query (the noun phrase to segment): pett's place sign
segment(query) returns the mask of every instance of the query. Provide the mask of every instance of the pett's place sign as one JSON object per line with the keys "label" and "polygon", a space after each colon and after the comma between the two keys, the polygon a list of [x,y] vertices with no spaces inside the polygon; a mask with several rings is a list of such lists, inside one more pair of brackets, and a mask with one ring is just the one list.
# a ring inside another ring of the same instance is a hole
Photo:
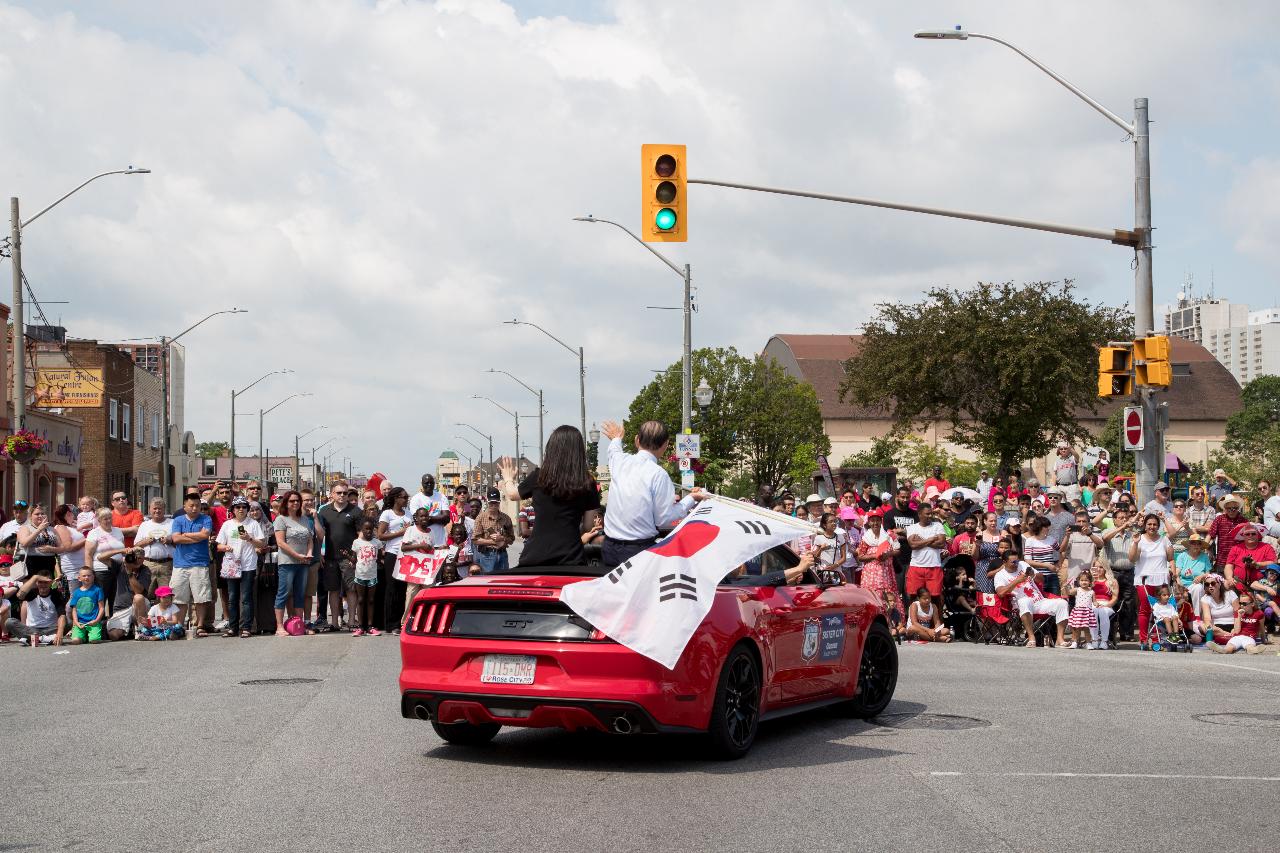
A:
{"label": "pett's place sign", "polygon": [[42,408],[95,408],[103,405],[103,371],[99,369],[89,369],[37,368],[34,406]]}
{"label": "pett's place sign", "polygon": [[78,470],[81,462],[82,444],[82,432],[79,424],[69,423],[55,417],[32,412],[27,417],[27,428],[35,432],[48,442],[48,448],[41,458],[41,462],[61,469],[68,473],[72,473]]}

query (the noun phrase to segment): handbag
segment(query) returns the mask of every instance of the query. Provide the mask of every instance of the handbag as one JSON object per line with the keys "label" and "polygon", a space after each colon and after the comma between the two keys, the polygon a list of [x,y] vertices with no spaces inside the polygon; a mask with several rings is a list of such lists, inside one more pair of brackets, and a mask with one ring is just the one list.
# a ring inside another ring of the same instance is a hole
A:
{"label": "handbag", "polygon": [[228,551],[223,558],[220,574],[221,578],[233,579],[237,579],[241,577],[242,573],[242,565],[238,556]]}

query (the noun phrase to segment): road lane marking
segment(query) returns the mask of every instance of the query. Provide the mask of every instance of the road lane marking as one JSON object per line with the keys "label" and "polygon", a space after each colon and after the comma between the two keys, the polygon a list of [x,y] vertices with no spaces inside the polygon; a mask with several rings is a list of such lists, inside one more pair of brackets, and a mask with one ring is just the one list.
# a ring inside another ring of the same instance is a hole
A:
{"label": "road lane marking", "polygon": [[1280,782],[1280,777],[1175,774],[1109,773],[1041,772],[976,772],[932,771],[927,774],[931,777],[983,777],[1066,778],[1099,779],[1185,780],[1263,782]]}
{"label": "road lane marking", "polygon": [[1200,661],[1202,664],[1227,667],[1238,669],[1264,673],[1274,676],[1280,677],[1280,671],[1271,670],[1254,667],[1246,666],[1218,661]]}

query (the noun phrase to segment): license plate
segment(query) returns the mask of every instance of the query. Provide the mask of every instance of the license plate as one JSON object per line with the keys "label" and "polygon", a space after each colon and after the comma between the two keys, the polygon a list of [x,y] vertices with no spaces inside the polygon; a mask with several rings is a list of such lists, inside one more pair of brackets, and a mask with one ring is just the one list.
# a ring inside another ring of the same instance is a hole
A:
{"label": "license plate", "polygon": [[533,684],[536,668],[536,657],[529,655],[508,655],[490,654],[485,656],[480,680],[484,683],[513,684]]}

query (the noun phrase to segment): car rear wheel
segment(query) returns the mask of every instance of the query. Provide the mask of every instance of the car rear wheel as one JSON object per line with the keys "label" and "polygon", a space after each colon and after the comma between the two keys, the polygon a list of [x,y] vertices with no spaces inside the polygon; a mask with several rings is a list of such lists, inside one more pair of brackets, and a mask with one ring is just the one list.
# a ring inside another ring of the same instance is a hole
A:
{"label": "car rear wheel", "polygon": [[864,719],[873,717],[883,712],[893,697],[898,673],[898,660],[897,649],[890,631],[884,623],[878,621],[872,623],[864,643],[858,677],[858,693],[847,705],[848,712],[853,716]]}
{"label": "car rear wheel", "polygon": [[707,734],[708,743],[712,756],[733,761],[745,755],[753,743],[758,729],[762,679],[759,666],[755,658],[747,648],[738,645],[730,654],[722,670],[716,692]]}
{"label": "car rear wheel", "polygon": [[442,724],[433,720],[432,726],[437,735],[450,744],[461,745],[480,745],[488,742],[494,738],[501,728],[499,724],[493,723],[473,724],[464,722],[448,724]]}

